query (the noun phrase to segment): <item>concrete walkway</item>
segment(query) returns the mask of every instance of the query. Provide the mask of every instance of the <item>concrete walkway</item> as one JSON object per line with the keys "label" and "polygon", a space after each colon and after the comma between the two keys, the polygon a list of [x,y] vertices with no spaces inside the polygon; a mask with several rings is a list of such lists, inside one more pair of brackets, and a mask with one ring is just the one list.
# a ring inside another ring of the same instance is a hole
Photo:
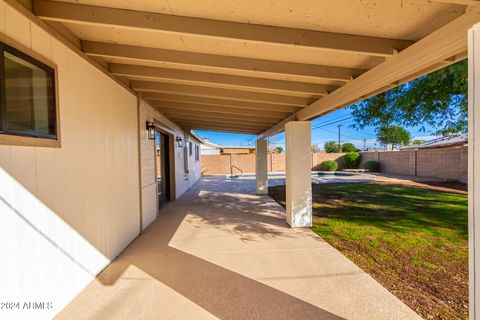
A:
{"label": "concrete walkway", "polygon": [[170,203],[163,209],[160,217],[135,241],[94,281],[57,316],[61,319],[295,319],[420,319],[416,314],[340,253],[308,229],[290,229],[285,222],[284,209],[268,197],[255,195],[254,180],[227,180],[221,177],[205,177],[177,201]]}

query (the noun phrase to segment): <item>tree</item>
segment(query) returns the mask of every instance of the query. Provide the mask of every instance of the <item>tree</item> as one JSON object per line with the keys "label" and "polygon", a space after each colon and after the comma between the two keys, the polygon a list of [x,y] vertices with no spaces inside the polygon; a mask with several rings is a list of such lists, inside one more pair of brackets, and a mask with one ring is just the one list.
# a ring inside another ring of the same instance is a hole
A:
{"label": "tree", "polygon": [[414,140],[413,140],[412,144],[415,145],[419,145],[425,142],[424,140],[416,139]]}
{"label": "tree", "polygon": [[325,152],[330,153],[335,153],[340,152],[340,150],[337,142],[333,141],[328,141],[324,144],[324,148]]}
{"label": "tree", "polygon": [[351,143],[343,143],[341,147],[341,151],[347,153],[347,152],[356,151],[357,149],[355,145]]}
{"label": "tree", "polygon": [[399,145],[408,145],[410,141],[411,137],[410,138],[410,133],[400,126],[384,126],[379,129],[377,133],[377,140],[385,145],[391,145],[392,149]]}
{"label": "tree", "polygon": [[280,154],[283,153],[283,148],[279,146],[280,147],[276,147],[275,149],[276,153]]}
{"label": "tree", "polygon": [[354,123],[352,127],[359,129],[369,126],[380,127],[389,125],[418,126],[424,131],[426,123],[432,127],[434,135],[441,135],[453,132],[467,132],[467,93],[468,85],[467,62],[463,61],[412,81],[386,92],[377,95],[351,106]]}
{"label": "tree", "polygon": [[311,152],[314,153],[318,152],[319,151],[318,144],[312,144],[311,147]]}

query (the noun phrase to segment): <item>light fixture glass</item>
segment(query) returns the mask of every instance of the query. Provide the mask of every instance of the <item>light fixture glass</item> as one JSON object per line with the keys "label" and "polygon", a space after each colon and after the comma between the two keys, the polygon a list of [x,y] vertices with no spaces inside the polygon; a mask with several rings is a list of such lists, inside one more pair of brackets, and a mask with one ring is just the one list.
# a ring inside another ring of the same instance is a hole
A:
{"label": "light fixture glass", "polygon": [[181,137],[176,137],[177,146],[180,148],[183,146],[183,141]]}
{"label": "light fixture glass", "polygon": [[146,125],[147,135],[149,140],[155,140],[155,127],[153,122],[148,122],[147,120]]}

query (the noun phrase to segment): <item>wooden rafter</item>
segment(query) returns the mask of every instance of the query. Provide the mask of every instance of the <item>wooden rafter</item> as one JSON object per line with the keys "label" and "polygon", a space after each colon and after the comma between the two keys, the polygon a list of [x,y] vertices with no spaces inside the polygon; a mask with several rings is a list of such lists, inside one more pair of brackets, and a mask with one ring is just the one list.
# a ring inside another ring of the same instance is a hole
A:
{"label": "wooden rafter", "polygon": [[239,41],[247,41],[312,48],[324,50],[388,57],[412,44],[410,41],[326,32],[262,25],[217,20],[192,17],[177,16],[158,13],[129,10],[43,0],[34,0],[33,7],[35,14],[46,20],[112,26],[142,30],[164,31],[206,37],[227,39]]}
{"label": "wooden rafter", "polygon": [[267,60],[199,53],[193,52],[181,51],[125,45],[100,42],[82,41],[82,49],[87,55],[101,57],[130,59],[134,61],[159,62],[166,62],[178,65],[189,65],[209,68],[213,72],[226,73],[230,70],[243,71],[248,75],[253,72],[259,77],[267,77],[272,75],[281,76],[295,76],[304,79],[305,82],[312,81],[317,81],[320,79],[346,82],[363,73],[364,69],[338,67]]}
{"label": "wooden rafter", "polygon": [[183,83],[199,83],[203,85],[212,86],[223,87],[240,90],[245,90],[292,95],[307,95],[324,94],[337,88],[336,86],[329,86],[316,84],[291,81],[258,78],[241,76],[227,75],[223,74],[174,69],[122,64],[109,64],[109,70],[112,74],[122,76],[129,78],[164,82],[173,81]]}
{"label": "wooden rafter", "polygon": [[275,104],[294,106],[305,106],[319,98],[314,96],[310,97],[302,97],[290,96],[266,93],[252,92],[228,89],[210,87],[194,86],[179,84],[164,83],[144,81],[131,81],[130,84],[133,89],[138,92],[149,92],[174,93],[193,96],[217,98],[226,98],[231,100],[235,100],[255,102],[265,102]]}

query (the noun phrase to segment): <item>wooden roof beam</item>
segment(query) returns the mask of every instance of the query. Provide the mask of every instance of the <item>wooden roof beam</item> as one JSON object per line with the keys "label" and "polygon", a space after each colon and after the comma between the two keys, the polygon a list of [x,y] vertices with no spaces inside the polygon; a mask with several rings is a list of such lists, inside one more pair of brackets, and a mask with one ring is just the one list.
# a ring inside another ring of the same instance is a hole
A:
{"label": "wooden roof beam", "polygon": [[180,115],[175,113],[164,113],[168,118],[175,122],[177,121],[205,121],[210,123],[229,124],[234,124],[232,125],[239,124],[246,125],[263,126],[267,127],[275,124],[275,121],[267,121],[256,119],[244,120],[246,119],[238,119],[234,117],[209,117],[199,112],[195,115],[183,115],[185,114]]}
{"label": "wooden roof beam", "polygon": [[203,126],[199,127],[198,125],[196,126],[186,124],[181,126],[183,128],[187,131],[190,130],[202,130],[218,132],[225,132],[243,134],[248,134],[255,135],[260,131],[258,130],[245,129],[241,129],[225,128],[227,127],[221,128],[207,126]]}
{"label": "wooden roof beam", "polygon": [[129,59],[138,61],[159,62],[205,67],[216,73],[228,73],[228,69],[243,72],[248,76],[253,72],[260,77],[283,76],[295,76],[302,79],[306,82],[310,81],[327,80],[347,82],[366,71],[361,69],[316,65],[248,58],[181,51],[125,45],[100,42],[86,41],[82,41],[82,49],[87,55],[108,58],[118,58]]}
{"label": "wooden roof beam", "polygon": [[276,117],[272,117],[262,116],[247,114],[234,114],[230,113],[216,112],[210,110],[196,109],[198,110],[184,109],[172,108],[162,107],[158,107],[157,110],[165,114],[187,116],[194,116],[214,118],[225,119],[235,119],[239,121],[246,120],[244,121],[259,122],[270,122],[272,125],[280,120]]}
{"label": "wooden roof beam", "polygon": [[228,75],[223,74],[164,68],[158,68],[145,66],[109,63],[109,70],[112,74],[137,79],[166,82],[171,81],[183,83],[200,83],[206,86],[211,86],[222,87],[240,90],[246,90],[291,95],[306,95],[325,94],[337,88],[337,86],[330,86],[292,81],[267,79],[251,77]]}
{"label": "wooden roof beam", "polygon": [[131,81],[130,84],[131,88],[138,92],[148,92],[171,93],[175,93],[185,95],[216,98],[226,98],[231,100],[235,100],[255,102],[264,102],[283,105],[304,107],[318,98],[319,97],[298,97],[265,93],[241,91],[237,90],[226,89],[207,87],[155,82],[141,81]]}
{"label": "wooden roof beam", "polygon": [[411,45],[411,41],[317,31],[226,21],[192,17],[178,16],[152,12],[147,12],[52,1],[42,0],[34,0],[33,5],[33,10],[35,14],[45,20],[109,26],[140,30],[169,32],[196,36],[226,39],[238,41],[250,41],[270,44],[312,48],[337,52],[346,52],[385,57],[391,56]]}
{"label": "wooden roof beam", "polygon": [[220,106],[225,108],[248,109],[241,111],[248,112],[258,110],[262,110],[270,112],[273,114],[278,113],[291,113],[301,109],[301,107],[266,103],[252,102],[245,101],[216,98],[198,97],[179,94],[172,94],[151,92],[146,92],[141,95],[146,99],[155,103],[165,102],[176,103],[178,106],[188,104],[196,105],[198,108],[204,105],[213,106]]}
{"label": "wooden roof beam", "polygon": [[164,101],[151,101],[151,104],[157,108],[162,110],[167,109],[177,110],[179,112],[183,111],[204,112],[224,114],[231,115],[240,115],[256,117],[263,118],[270,118],[280,120],[284,118],[290,114],[290,113],[258,109],[250,109],[231,107],[201,104],[189,103],[176,102]]}
{"label": "wooden roof beam", "polygon": [[[306,107],[296,113],[296,120],[308,120],[337,108],[343,107],[381,90],[387,90],[389,85],[403,79],[409,79],[413,76],[418,77],[434,70],[446,60],[456,55],[462,55],[467,49],[467,30],[480,20],[480,6],[474,6],[468,12],[435,31],[394,57],[383,62],[357,78],[341,87],[330,94]],[[283,131],[283,127],[276,125],[275,130],[271,128],[262,133],[260,137],[263,137]]]}
{"label": "wooden roof beam", "polygon": [[249,130],[255,132],[259,132],[269,127],[266,125],[250,125],[230,124],[220,123],[222,122],[215,123],[211,121],[184,120],[178,119],[174,122],[181,126],[187,126],[192,129],[212,128],[223,129],[239,129]]}

